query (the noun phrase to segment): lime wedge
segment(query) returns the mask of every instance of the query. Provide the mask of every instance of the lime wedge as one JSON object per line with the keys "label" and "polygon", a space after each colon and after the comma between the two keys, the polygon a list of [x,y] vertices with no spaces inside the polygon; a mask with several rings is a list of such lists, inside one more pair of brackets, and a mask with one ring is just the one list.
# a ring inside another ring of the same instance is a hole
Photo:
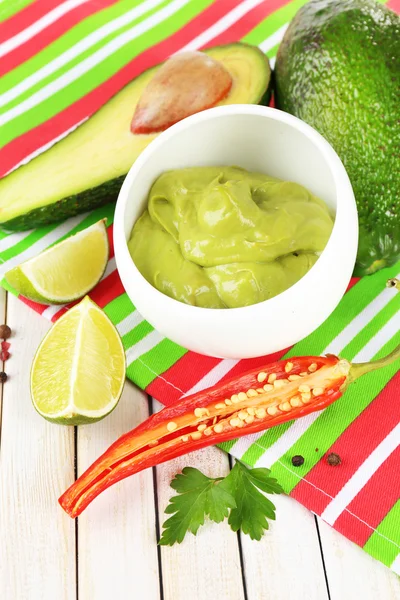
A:
{"label": "lime wedge", "polygon": [[72,308],[55,323],[40,345],[34,359],[31,372],[31,397],[35,408],[46,420],[66,425],[76,425],[95,422],[103,418],[115,408],[121,395],[125,378],[125,354],[120,337],[114,326],[102,310],[86,296],[81,302]]}
{"label": "lime wedge", "polygon": [[101,278],[107,265],[109,254],[109,246],[105,221],[102,220],[55,245],[33,258],[8,271],[5,275],[7,282],[20,294],[39,303],[63,304],[81,298],[95,286]]}

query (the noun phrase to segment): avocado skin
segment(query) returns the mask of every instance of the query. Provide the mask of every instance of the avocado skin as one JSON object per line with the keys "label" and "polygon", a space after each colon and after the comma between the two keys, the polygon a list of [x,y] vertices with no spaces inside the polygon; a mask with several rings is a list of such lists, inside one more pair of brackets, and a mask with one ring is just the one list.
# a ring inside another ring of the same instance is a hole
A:
{"label": "avocado skin", "polygon": [[27,213],[22,214],[1,224],[1,227],[8,231],[23,231],[64,220],[74,216],[83,212],[87,212],[116,200],[126,174],[107,181],[97,186],[67,197],[63,198],[52,203],[32,210]]}
{"label": "avocado skin", "polygon": [[395,262],[400,259],[400,17],[374,0],[312,0],[299,10],[288,28],[278,52],[275,73],[275,101],[278,108],[297,116],[314,127],[331,143],[343,162],[352,184],[358,207],[360,236],[355,275],[360,276],[372,273]]}

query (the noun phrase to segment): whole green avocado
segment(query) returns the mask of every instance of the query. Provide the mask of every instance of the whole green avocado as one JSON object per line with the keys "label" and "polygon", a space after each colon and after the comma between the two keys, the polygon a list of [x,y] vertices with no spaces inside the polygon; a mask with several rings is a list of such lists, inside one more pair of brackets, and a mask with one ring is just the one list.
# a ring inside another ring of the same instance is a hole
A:
{"label": "whole green avocado", "polygon": [[294,114],[314,127],[332,144],[345,166],[353,186],[358,208],[360,234],[355,276],[370,274],[400,259],[400,17],[374,0],[312,0],[299,10],[287,30],[278,52],[275,71],[276,106],[285,111]]}

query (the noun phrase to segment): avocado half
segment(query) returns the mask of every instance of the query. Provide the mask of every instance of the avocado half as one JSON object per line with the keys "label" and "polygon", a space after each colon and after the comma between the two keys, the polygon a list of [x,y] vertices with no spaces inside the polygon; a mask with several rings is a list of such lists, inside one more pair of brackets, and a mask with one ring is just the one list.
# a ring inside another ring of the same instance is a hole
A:
{"label": "avocado half", "polygon": [[275,102],[277,107],[297,116],[317,129],[332,145],[345,165],[353,187],[358,207],[360,235],[355,274],[359,276],[372,273],[400,260],[400,16],[374,0],[312,0],[299,10],[287,30],[278,52],[275,70]]}
{"label": "avocado half", "polygon": [[[135,108],[143,91],[160,66],[157,66],[142,73],[119,92],[81,126],[45,152],[0,180],[0,227],[9,230],[24,230],[64,219],[115,200],[125,176],[135,160],[146,146],[155,138],[157,134],[131,134],[130,127]],[[233,82],[230,92],[218,105],[245,103],[252,104],[267,104],[270,98],[271,84],[271,71],[267,57],[256,47],[242,43],[237,43],[204,50],[209,56],[222,63],[232,76]]]}

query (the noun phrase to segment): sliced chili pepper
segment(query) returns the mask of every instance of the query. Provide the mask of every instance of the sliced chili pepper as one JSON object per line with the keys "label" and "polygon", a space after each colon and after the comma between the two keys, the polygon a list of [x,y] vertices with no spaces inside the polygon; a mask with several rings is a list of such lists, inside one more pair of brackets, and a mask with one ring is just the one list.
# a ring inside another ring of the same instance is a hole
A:
{"label": "sliced chili pepper", "polygon": [[95,461],[59,499],[60,504],[71,517],[77,517],[98,494],[116,482],[135,473],[197,449],[260,431],[325,408],[341,396],[349,384],[361,375],[386,365],[400,357],[400,346],[386,358],[371,363],[353,364],[336,356],[291,358],[266,365],[264,370],[257,369],[185,398],[173,406],[167,407],[153,415],[133,430],[119,438],[106,452]]}

